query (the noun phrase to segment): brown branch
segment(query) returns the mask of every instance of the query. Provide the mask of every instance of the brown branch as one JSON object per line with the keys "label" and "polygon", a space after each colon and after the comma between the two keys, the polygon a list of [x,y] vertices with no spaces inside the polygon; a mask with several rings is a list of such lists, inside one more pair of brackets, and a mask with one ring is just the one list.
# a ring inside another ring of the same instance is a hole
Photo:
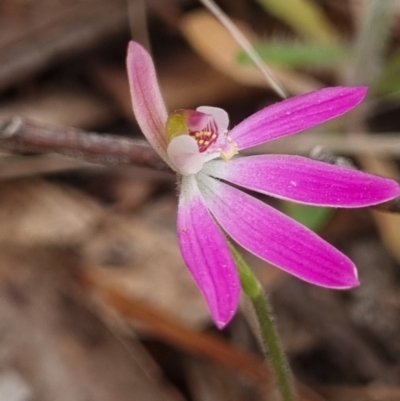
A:
{"label": "brown branch", "polygon": [[0,121],[0,148],[6,149],[16,153],[56,153],[93,162],[104,164],[131,165],[150,168],[162,171],[171,171],[154,150],[150,147],[146,141],[126,138],[104,134],[93,133],[74,128],[41,126],[22,117],[16,116],[5,121]]}

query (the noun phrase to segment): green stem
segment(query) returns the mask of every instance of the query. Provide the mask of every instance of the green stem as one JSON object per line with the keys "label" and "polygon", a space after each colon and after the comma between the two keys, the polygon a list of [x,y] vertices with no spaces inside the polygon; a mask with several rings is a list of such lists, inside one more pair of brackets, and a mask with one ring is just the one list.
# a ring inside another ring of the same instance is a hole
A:
{"label": "green stem", "polygon": [[232,244],[230,244],[230,249],[235,260],[238,270],[242,288],[244,292],[249,298],[255,311],[260,329],[262,339],[266,354],[268,354],[276,379],[278,388],[282,397],[283,401],[295,401],[292,376],[286,357],[281,347],[278,334],[272,316],[271,308],[265,295],[261,284],[255,276],[250,268]]}

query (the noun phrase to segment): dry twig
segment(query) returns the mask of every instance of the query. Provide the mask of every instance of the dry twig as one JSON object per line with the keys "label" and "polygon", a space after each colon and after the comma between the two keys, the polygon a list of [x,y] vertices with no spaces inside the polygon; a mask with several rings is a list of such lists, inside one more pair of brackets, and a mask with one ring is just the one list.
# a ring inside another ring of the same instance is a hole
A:
{"label": "dry twig", "polygon": [[55,127],[42,126],[31,122],[21,117],[17,116],[0,123],[0,147],[14,152],[23,153],[56,153],[69,156],[87,161],[105,164],[131,164],[143,167],[149,167],[157,170],[170,171],[165,163],[160,159],[158,155],[145,141],[83,131],[75,128]]}

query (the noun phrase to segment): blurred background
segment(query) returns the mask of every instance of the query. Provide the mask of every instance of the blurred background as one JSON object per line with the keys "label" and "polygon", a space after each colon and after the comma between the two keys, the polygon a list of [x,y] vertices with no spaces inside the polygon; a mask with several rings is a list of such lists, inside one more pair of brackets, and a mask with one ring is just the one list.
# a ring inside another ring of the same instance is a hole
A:
{"label": "blurred background", "polygon": [[[234,125],[257,110],[280,99],[226,31],[197,0],[0,0],[0,401],[161,401],[277,400],[273,380],[260,351],[251,312],[245,300],[231,324],[221,333],[214,328],[203,300],[182,262],[175,235],[176,181],[169,171],[140,167],[104,153],[96,160],[88,159],[83,151],[68,145],[69,127],[114,137],[143,139],[132,111],[125,67],[126,46],[131,38],[143,44],[153,53],[162,92],[169,111],[206,105],[226,108]],[[290,96],[333,85],[369,85],[369,94],[362,106],[340,119],[307,132],[267,144],[251,151],[300,154],[330,162],[347,164],[381,175],[399,179],[400,137],[400,0],[219,0],[219,4],[252,43]],[[264,285],[274,307],[279,332],[297,380],[305,385],[300,400],[319,401],[400,401],[400,218],[397,213],[375,209],[335,210],[295,205],[262,198],[306,225],[347,254],[358,265],[361,287],[341,293],[308,285],[255,258],[245,255]],[[25,131],[40,139],[47,132],[47,149],[23,146],[8,133],[21,115],[35,128]],[[99,136],[86,137],[87,148],[99,142]]]}

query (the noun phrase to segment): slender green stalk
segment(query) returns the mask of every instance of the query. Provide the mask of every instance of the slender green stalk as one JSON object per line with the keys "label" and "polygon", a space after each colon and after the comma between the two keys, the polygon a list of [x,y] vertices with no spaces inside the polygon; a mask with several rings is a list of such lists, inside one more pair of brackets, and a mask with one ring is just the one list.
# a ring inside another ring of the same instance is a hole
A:
{"label": "slender green stalk", "polygon": [[278,334],[272,316],[271,308],[265,295],[261,284],[255,276],[250,268],[232,244],[230,244],[230,249],[235,260],[238,270],[242,288],[244,292],[249,298],[255,311],[260,329],[265,353],[269,356],[269,359],[274,372],[278,387],[283,401],[295,401],[292,376],[286,357],[281,347]]}

